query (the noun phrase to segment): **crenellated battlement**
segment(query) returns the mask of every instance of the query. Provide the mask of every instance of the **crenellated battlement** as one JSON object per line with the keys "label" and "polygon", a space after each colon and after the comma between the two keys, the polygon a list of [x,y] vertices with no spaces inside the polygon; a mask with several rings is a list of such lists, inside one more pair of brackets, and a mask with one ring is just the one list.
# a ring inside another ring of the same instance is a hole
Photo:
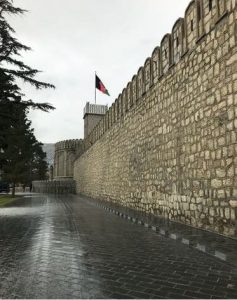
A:
{"label": "crenellated battlement", "polygon": [[108,109],[107,105],[89,104],[91,103],[87,102],[83,113],[84,119],[87,114],[91,114],[104,115]]}
{"label": "crenellated battlement", "polygon": [[171,32],[164,35],[159,46],[153,50],[151,57],[147,58],[143,66],[141,66],[131,80],[119,95],[110,108],[106,111],[105,115],[95,127],[84,141],[84,150],[88,149],[93,144],[109,129],[120,119],[123,119],[127,112],[138,103],[153,87],[164,79],[164,77],[169,75],[172,70],[176,65],[193,51],[218,24],[222,19],[229,16],[236,8],[236,0],[192,0],[189,4],[185,11],[184,18],[180,18],[175,22]]}
{"label": "crenellated battlement", "polygon": [[55,152],[57,151],[70,150],[74,150],[79,146],[80,146],[83,141],[82,139],[74,139],[70,140],[66,140],[58,142],[55,145]]}

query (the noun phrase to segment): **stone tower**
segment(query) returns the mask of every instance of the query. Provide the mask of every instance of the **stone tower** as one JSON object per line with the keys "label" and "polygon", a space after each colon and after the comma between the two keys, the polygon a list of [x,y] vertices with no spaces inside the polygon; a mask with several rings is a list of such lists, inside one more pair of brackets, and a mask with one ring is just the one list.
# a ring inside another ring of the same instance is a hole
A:
{"label": "stone tower", "polygon": [[61,141],[55,144],[54,165],[53,172],[53,176],[55,180],[68,180],[73,179],[73,163],[78,153],[80,153],[82,145],[83,140],[74,139],[76,140],[69,140]]}
{"label": "stone tower", "polygon": [[93,129],[103,117],[108,109],[108,106],[106,105],[90,104],[88,101],[84,109],[84,139],[88,136]]}

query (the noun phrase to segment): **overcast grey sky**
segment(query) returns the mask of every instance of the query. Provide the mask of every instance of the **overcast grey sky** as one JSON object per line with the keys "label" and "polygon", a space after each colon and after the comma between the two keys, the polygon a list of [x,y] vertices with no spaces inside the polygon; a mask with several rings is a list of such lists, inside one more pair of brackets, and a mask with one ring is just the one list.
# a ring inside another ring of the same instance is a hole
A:
{"label": "overcast grey sky", "polygon": [[97,91],[97,103],[111,105],[119,94],[139,68],[151,54],[154,48],[159,45],[162,38],[166,33],[171,31],[173,25],[177,18],[184,16],[185,9],[190,1],[185,0],[51,0],[15,0],[14,4],[30,11],[24,15],[10,20],[15,29],[19,40],[32,47],[33,51],[23,55],[24,62],[43,71],[37,79],[56,84],[56,90],[35,91],[32,87],[22,84],[22,88],[29,98],[42,102],[49,102],[56,107],[55,111],[48,113],[34,111],[30,114],[37,139],[45,143],[55,142],[66,139],[83,138],[83,109],[87,101],[94,102],[94,74],[95,70],[111,94],[111,98]]}

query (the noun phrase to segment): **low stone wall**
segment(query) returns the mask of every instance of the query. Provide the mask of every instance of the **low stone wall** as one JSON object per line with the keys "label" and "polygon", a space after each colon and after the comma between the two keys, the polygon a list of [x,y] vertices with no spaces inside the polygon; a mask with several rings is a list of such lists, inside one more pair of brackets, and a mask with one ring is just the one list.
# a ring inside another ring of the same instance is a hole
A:
{"label": "low stone wall", "polygon": [[41,193],[60,194],[75,194],[76,192],[76,188],[75,181],[73,180],[69,180],[65,181],[34,181],[32,184],[32,191],[34,192]]}

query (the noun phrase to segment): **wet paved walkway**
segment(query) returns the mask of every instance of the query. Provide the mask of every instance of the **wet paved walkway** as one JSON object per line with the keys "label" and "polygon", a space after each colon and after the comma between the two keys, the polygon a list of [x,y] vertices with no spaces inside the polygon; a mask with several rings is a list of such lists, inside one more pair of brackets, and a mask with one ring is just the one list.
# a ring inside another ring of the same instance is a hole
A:
{"label": "wet paved walkway", "polygon": [[50,196],[36,195],[21,200],[12,206],[0,209],[0,298],[237,298],[237,269],[227,263],[184,245],[176,241],[160,236],[153,232],[110,214],[86,200],[76,196],[57,198]]}

